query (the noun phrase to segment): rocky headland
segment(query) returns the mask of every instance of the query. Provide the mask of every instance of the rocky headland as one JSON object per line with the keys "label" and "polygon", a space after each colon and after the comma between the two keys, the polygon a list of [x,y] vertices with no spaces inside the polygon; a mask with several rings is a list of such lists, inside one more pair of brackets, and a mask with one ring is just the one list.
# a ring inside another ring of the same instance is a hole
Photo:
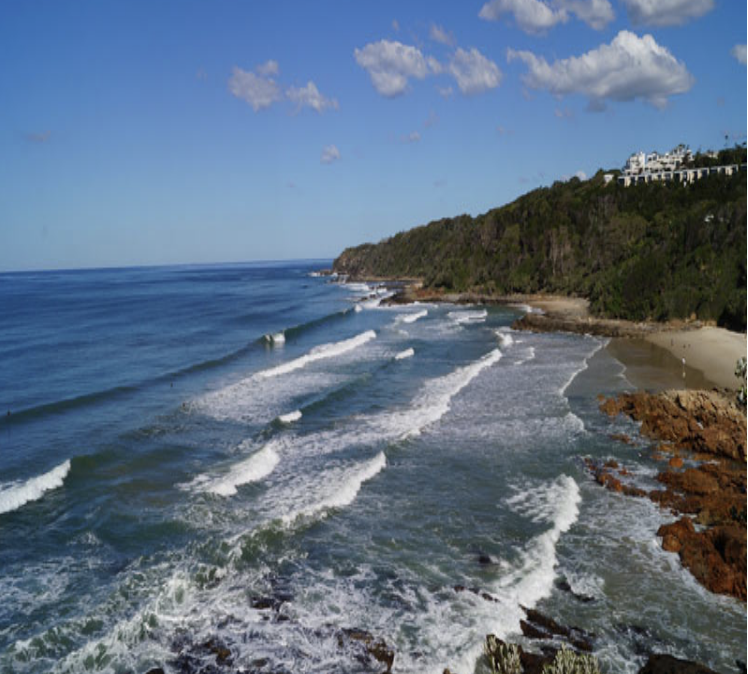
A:
{"label": "rocky headland", "polygon": [[622,413],[641,424],[640,431],[642,435],[657,442],[652,457],[664,466],[656,478],[663,488],[646,491],[632,484],[629,472],[613,460],[601,465],[588,460],[588,467],[599,484],[611,490],[633,497],[648,498],[677,517],[674,522],[661,526],[657,533],[665,550],[679,555],[682,563],[704,587],[715,593],[729,595],[746,602],[746,415],[731,395],[721,391],[680,391],[628,393],[601,401],[600,410],[612,417]]}

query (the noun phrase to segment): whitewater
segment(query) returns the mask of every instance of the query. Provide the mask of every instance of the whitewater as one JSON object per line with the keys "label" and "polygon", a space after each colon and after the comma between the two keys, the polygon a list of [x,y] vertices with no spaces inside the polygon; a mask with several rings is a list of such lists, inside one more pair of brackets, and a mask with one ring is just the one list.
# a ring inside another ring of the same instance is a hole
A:
{"label": "whitewater", "polygon": [[647,452],[611,441],[611,433],[638,434],[633,424],[601,416],[596,395],[618,393],[629,386],[602,339],[572,335],[523,333],[510,327],[527,308],[389,304],[390,287],[317,274],[330,261],[65,272],[0,277],[0,360],[4,367],[0,397],[0,665],[0,672],[28,673],[233,671],[318,673],[377,672],[383,668],[346,631],[362,630],[394,651],[393,672],[475,674],[487,632],[518,641],[527,608],[595,633],[595,652],[606,671],[635,673],[646,649],[659,648],[727,672],[746,651],[744,606],[706,594],[663,552],[654,532],[668,517],[648,501],[629,503],[590,480],[583,459],[616,460],[628,466],[645,489],[654,482]]}

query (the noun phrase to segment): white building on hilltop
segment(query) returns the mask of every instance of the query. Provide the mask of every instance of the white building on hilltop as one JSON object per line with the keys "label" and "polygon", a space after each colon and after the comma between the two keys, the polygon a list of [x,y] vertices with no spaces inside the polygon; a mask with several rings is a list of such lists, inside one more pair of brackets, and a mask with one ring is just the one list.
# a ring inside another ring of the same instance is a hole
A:
{"label": "white building on hilltop", "polygon": [[656,152],[646,154],[643,152],[634,153],[629,157],[623,170],[623,174],[629,176],[635,176],[647,172],[673,171],[677,170],[685,163],[691,160],[693,156],[692,151],[686,146],[681,144],[672,150],[663,154]]}

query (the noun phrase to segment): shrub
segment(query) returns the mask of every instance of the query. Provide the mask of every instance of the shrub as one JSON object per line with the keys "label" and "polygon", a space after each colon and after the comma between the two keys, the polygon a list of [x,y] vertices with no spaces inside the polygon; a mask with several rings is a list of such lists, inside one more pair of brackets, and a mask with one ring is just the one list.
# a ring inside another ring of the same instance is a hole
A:
{"label": "shrub", "polygon": [[522,674],[523,670],[520,660],[518,647],[513,644],[506,644],[497,639],[492,633],[486,636],[486,643],[484,646],[485,653],[491,667],[491,671],[495,674]]}
{"label": "shrub", "polygon": [[579,654],[564,647],[556,654],[554,661],[551,665],[545,665],[542,670],[543,674],[600,674],[599,666],[596,659],[592,656]]}
{"label": "shrub", "polygon": [[737,394],[737,402],[744,410],[746,409],[747,387],[747,365],[746,358],[744,357],[738,360],[736,364],[735,375],[740,380],[740,387]]}

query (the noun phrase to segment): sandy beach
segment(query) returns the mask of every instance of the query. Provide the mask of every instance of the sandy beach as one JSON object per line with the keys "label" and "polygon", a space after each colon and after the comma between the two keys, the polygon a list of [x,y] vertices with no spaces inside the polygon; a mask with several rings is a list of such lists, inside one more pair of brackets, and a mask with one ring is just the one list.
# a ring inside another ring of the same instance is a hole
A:
{"label": "sandy beach", "polygon": [[[679,388],[700,389],[718,387],[736,390],[739,384],[734,374],[737,359],[746,356],[746,335],[711,326],[697,327],[671,323],[660,324],[652,323],[635,324],[625,321],[617,322],[639,331],[641,336],[621,339],[612,339],[608,347],[611,353],[627,367],[627,376],[635,386],[649,390],[663,390],[667,388]],[[543,297],[527,297],[526,303],[562,320],[579,323],[598,322],[589,316],[587,301],[583,299],[551,296]]]}
{"label": "sandy beach", "polygon": [[700,371],[706,379],[721,387],[737,390],[738,382],[734,374],[737,359],[746,356],[746,335],[715,327],[703,327],[695,330],[657,332],[645,337],[646,341],[667,350],[681,362],[685,361],[686,366]]}

